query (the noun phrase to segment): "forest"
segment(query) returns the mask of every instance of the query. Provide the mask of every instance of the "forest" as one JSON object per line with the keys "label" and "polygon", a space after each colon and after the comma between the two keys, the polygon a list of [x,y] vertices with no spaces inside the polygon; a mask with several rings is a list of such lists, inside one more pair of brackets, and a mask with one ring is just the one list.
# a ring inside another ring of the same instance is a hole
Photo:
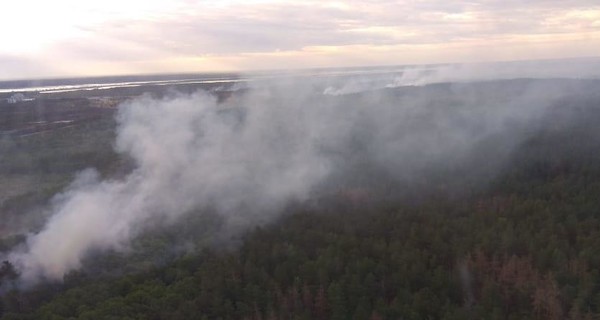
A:
{"label": "forest", "polygon": [[[376,170],[356,174],[360,179],[338,178],[353,187],[327,193],[306,203],[290,203],[278,218],[222,240],[213,235],[223,222],[219,214],[208,211],[189,213],[170,227],[157,226],[133,240],[130,252],[108,251],[88,255],[82,268],[67,273],[62,281],[48,281],[25,287],[19,285],[19,271],[8,259],[0,266],[0,319],[15,319],[371,319],[596,319],[600,314],[600,126],[600,96],[594,93],[559,101],[526,130],[527,134],[484,181],[473,181],[469,173],[494,160],[481,156],[496,145],[494,136],[471,151],[474,159],[428,174],[426,181],[395,184]],[[97,167],[103,176],[121,176],[133,166],[127,158],[112,151],[115,122],[109,116],[83,125],[19,139],[3,140],[0,147],[14,156],[2,158],[0,173],[15,180],[18,173],[36,176],[38,183],[0,203],[4,218],[11,217],[11,228],[26,222],[22,212],[44,212],[40,208],[79,171],[89,166]],[[7,252],[25,240],[18,231],[1,238],[0,251]],[[372,174],[366,183],[363,176]],[[61,155],[52,152],[61,148]]]}

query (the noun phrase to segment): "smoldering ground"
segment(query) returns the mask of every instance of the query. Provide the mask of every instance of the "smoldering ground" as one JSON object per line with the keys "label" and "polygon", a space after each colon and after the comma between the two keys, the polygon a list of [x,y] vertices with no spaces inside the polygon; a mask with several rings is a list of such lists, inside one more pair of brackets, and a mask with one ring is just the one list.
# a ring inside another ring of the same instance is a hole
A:
{"label": "smoldering ground", "polygon": [[61,279],[67,272],[79,268],[87,253],[107,250],[126,250],[131,240],[157,221],[166,224],[175,223],[187,214],[209,208],[223,218],[226,227],[220,232],[235,232],[276,219],[290,202],[307,203],[324,195],[346,190],[363,190],[378,201],[442,190],[457,194],[467,193],[482,187],[501,169],[516,146],[526,139],[551,109],[573,96],[597,96],[598,81],[574,80],[508,80],[474,83],[449,83],[381,89],[361,93],[335,96],[323,95],[323,88],[307,82],[280,82],[235,95],[220,104],[210,93],[176,94],[160,98],[145,96],[124,104],[119,108],[116,150],[134,160],[135,169],[124,178],[103,180],[93,168],[81,172],[70,186],[52,201],[52,214],[41,231],[29,234],[26,243],[9,254],[7,259],[16,265],[25,284],[45,279]]}

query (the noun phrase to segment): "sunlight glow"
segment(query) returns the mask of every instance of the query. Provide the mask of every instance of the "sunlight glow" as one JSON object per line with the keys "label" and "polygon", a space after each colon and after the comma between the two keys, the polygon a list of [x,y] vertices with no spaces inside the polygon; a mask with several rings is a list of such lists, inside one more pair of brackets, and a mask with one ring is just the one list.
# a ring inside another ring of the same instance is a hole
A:
{"label": "sunlight glow", "polygon": [[62,0],[49,1],[22,0],[18,1],[8,1],[2,4],[4,13],[0,23],[0,36],[4,43],[0,52],[19,54],[41,50],[57,41],[85,36],[95,28],[101,28],[103,22],[122,19],[146,19],[159,17],[164,13],[177,8],[176,2],[153,0],[138,1],[140,0],[126,1],[114,0],[92,1]]}
{"label": "sunlight glow", "polygon": [[374,1],[352,0],[345,1],[287,0],[56,0],[19,0],[3,3],[3,15],[0,21],[0,79],[37,76],[207,71],[266,68],[288,68],[338,66],[475,61],[489,61],[497,59],[526,59],[538,57],[552,58],[600,55],[600,6],[558,4],[540,1],[520,4],[508,15],[501,0],[479,1]]}

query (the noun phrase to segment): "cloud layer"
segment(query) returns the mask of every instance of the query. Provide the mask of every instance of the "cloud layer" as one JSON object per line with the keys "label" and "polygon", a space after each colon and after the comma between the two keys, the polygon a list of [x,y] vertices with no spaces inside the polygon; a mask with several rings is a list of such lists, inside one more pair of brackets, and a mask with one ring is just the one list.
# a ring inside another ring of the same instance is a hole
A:
{"label": "cloud layer", "polygon": [[[19,55],[44,66],[36,71],[40,74],[78,74],[235,70],[246,69],[449,62],[549,58],[596,55],[600,42],[600,7],[596,1],[586,0],[564,1],[453,1],[274,1],[171,1],[167,3],[158,1],[88,1],[84,4],[68,0],[59,0],[46,5],[26,0],[7,5],[12,15],[0,23],[0,28],[5,44],[0,55]],[[12,70],[1,73],[0,78],[25,77],[37,73],[23,66],[22,74]],[[43,14],[31,16],[28,7],[40,7]],[[0,59],[0,66],[8,65],[8,60]]]}

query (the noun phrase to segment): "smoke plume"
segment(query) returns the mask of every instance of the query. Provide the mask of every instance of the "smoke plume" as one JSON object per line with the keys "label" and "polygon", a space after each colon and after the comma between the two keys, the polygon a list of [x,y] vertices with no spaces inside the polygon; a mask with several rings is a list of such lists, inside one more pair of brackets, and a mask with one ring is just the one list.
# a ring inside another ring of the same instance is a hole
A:
{"label": "smoke plume", "polygon": [[[514,80],[480,83],[442,84],[419,87],[390,88],[340,96],[323,95],[324,88],[307,83],[283,82],[238,94],[221,103],[208,93],[176,94],[158,99],[144,96],[120,106],[118,117],[118,136],[115,146],[117,151],[133,159],[136,168],[124,178],[103,181],[93,168],[81,172],[69,187],[52,200],[53,213],[42,230],[29,236],[25,246],[11,253],[9,257],[21,271],[23,280],[30,282],[42,279],[60,279],[69,271],[79,268],[87,253],[100,250],[125,250],[132,239],[144,231],[145,226],[154,219],[173,222],[192,210],[211,208],[225,219],[226,224],[236,229],[272,221],[291,201],[303,203],[327,192],[355,187],[375,189],[385,183],[391,183],[395,191],[416,190],[444,175],[468,176],[470,182],[477,184],[491,177],[549,107],[566,97],[586,91],[587,82]],[[460,170],[466,166],[471,171],[465,175]]]}

